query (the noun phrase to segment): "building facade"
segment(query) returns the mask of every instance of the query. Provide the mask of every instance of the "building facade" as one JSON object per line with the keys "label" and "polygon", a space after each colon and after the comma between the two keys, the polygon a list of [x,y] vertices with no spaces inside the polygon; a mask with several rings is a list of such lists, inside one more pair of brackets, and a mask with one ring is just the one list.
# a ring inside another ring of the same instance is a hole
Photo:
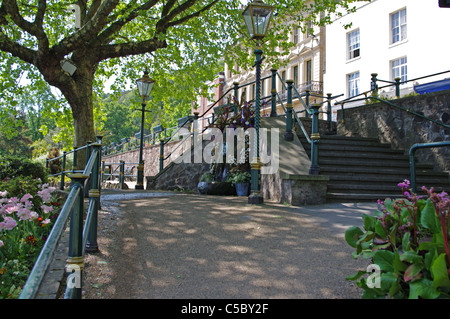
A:
{"label": "building facade", "polygon": [[[376,73],[379,80],[392,82],[397,78],[409,82],[401,85],[401,96],[413,93],[416,85],[440,80],[450,77],[450,72],[431,77],[421,78],[434,74],[450,70],[450,62],[448,55],[450,44],[447,38],[446,31],[450,29],[450,9],[440,8],[437,1],[407,0],[373,0],[369,3],[361,3],[355,12],[336,19],[326,27],[326,49],[324,73],[324,91],[336,94],[344,93],[344,98],[349,98],[371,90],[371,74]],[[396,95],[394,87],[379,89],[380,96],[392,97]],[[390,84],[379,81],[377,86],[381,87]],[[346,30],[343,26],[350,23],[351,27]],[[351,107],[352,103],[345,106]]]}
{"label": "building facade", "polygon": [[[450,61],[447,57],[450,50],[450,43],[447,39],[446,31],[450,29],[450,8],[440,8],[437,1],[409,0],[373,0],[369,2],[356,3],[357,8],[355,12],[332,19],[332,23],[324,27],[313,26],[313,32],[301,33],[297,27],[292,27],[291,40],[294,44],[286,58],[286,66],[277,71],[283,80],[292,79],[300,95],[309,89],[312,95],[325,96],[329,93],[335,96],[343,94],[338,100],[344,100],[371,90],[371,74],[376,72],[379,87],[387,85],[384,81],[392,82],[397,78],[409,82],[401,85],[401,96],[413,93],[418,85],[443,80],[450,77]],[[225,65],[224,73],[220,75],[224,93],[236,83],[241,85],[255,81],[255,70],[241,70],[236,66]],[[270,97],[272,85],[270,77],[271,73],[271,66],[263,65],[262,74],[261,97]],[[254,100],[255,93],[255,84],[239,89],[239,97],[243,96],[246,101]],[[379,89],[380,96],[392,97],[396,94],[394,87]],[[285,89],[277,77],[276,90],[284,97]],[[298,113],[304,108],[297,100],[294,104],[294,108]],[[270,114],[270,102],[262,111],[262,116]],[[309,103],[321,103],[323,99],[312,96]],[[346,103],[344,107],[352,107],[365,102]],[[333,105],[333,118],[341,106]],[[283,111],[279,104],[276,112],[282,115]],[[431,77],[427,76],[438,73],[442,73]],[[343,27],[350,24],[349,28]]]}

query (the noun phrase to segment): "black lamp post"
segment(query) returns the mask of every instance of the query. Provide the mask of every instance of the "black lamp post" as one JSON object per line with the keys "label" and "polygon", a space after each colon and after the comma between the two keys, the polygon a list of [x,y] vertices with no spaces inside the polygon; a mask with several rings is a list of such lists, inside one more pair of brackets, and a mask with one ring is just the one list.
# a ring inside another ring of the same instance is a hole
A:
{"label": "black lamp post", "polygon": [[256,59],[255,63],[256,69],[255,116],[255,127],[256,131],[255,142],[255,156],[256,162],[251,162],[251,192],[247,202],[250,204],[263,204],[263,198],[260,189],[260,172],[262,165],[260,158],[259,131],[261,118],[260,113],[261,81],[261,70],[262,54],[263,52],[260,47],[260,41],[263,39],[267,32],[269,24],[273,14],[274,7],[263,3],[261,0],[255,0],[249,4],[242,14],[249,34],[252,39],[256,40],[256,48],[254,52]]}
{"label": "black lamp post", "polygon": [[151,79],[148,75],[148,71],[145,69],[144,76],[136,81],[140,96],[142,97],[142,115],[141,122],[140,141],[139,158],[139,162],[137,170],[137,182],[134,189],[144,189],[143,181],[144,175],[143,145],[144,135],[144,129],[145,113],[146,101],[149,97],[152,89],[154,85],[155,81]]}

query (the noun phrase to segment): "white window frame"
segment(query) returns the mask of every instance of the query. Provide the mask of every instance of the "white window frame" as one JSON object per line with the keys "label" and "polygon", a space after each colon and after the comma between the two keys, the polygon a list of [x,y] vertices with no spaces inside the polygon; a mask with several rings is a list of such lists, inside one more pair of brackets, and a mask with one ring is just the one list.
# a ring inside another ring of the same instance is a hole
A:
{"label": "white window frame", "polygon": [[390,63],[391,72],[392,80],[394,81],[396,77],[401,78],[401,82],[403,82],[407,81],[407,56],[403,56],[403,57],[393,60]]}
{"label": "white window frame", "polygon": [[361,56],[360,45],[360,29],[356,29],[346,34],[348,35],[347,36],[347,60],[352,60],[360,57]]}
{"label": "white window frame", "polygon": [[391,36],[391,44],[401,43],[402,42],[406,40],[407,40],[407,10],[408,9],[404,8],[402,9],[397,11],[390,14],[390,20],[391,26],[390,30]]}
{"label": "white window frame", "polygon": [[359,94],[360,84],[360,72],[358,71],[348,74],[347,75],[347,85],[348,89],[347,90],[348,96],[349,98],[355,96]]}

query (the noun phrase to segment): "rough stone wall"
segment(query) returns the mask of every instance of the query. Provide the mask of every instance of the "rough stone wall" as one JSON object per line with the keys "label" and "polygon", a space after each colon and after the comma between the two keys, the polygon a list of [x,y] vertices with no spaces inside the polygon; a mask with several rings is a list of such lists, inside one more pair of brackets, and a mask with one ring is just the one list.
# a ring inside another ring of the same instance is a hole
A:
{"label": "rough stone wall", "polygon": [[[382,142],[390,143],[394,149],[403,149],[407,155],[410,147],[417,143],[430,143],[450,140],[450,129],[444,127],[384,103],[377,103],[357,107],[344,110],[344,118],[342,110],[338,110],[338,121],[337,134],[350,136],[354,135],[359,136],[377,138]],[[450,91],[443,91],[434,93],[408,97],[389,101],[399,106],[448,125],[450,124]],[[435,164],[436,169],[450,172],[450,147],[445,147],[430,149],[421,149],[416,152],[416,157],[419,162]]]}
{"label": "rough stone wall", "polygon": [[[144,170],[144,176],[154,176],[159,173],[160,144],[145,146],[143,150]],[[105,163],[119,163],[122,159],[125,163],[126,169],[135,166],[133,173],[135,176],[137,173],[137,167],[139,160],[139,149],[133,150],[108,156],[102,156],[102,161],[105,161]],[[179,145],[180,141],[171,141],[164,146],[164,156],[167,156],[169,154]],[[172,162],[173,158],[179,157],[179,154],[183,152],[185,147],[183,146],[178,147],[175,151],[174,156],[171,156],[164,161],[164,167],[168,166]],[[113,169],[116,167],[114,165]]]}

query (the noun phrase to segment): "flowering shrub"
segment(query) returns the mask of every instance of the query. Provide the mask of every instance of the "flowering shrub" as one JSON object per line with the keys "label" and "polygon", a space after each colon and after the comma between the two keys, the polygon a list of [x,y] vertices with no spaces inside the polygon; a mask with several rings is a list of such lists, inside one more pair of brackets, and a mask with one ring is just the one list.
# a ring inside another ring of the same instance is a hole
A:
{"label": "flowering shrub", "polygon": [[345,236],[347,243],[357,250],[352,254],[356,259],[360,256],[372,260],[373,264],[368,267],[376,273],[371,272],[368,278],[363,277],[368,271],[359,271],[346,280],[355,280],[358,286],[363,288],[363,298],[384,298],[388,296],[392,298],[450,298],[450,263],[449,240],[450,198],[446,192],[436,193],[433,188],[421,187],[426,196],[419,196],[411,191],[409,180],[397,185],[403,189],[404,198],[395,200],[387,199],[383,202],[379,201],[380,210],[375,211],[373,215],[363,215],[364,231],[355,226],[351,227],[346,231]]}
{"label": "flowering shrub", "polygon": [[[54,199],[54,192],[55,188],[51,187],[47,184],[43,184],[32,194],[29,191],[18,197],[11,194],[8,190],[0,191],[0,298],[17,298],[45,242],[57,217],[57,208],[61,204]],[[28,185],[29,189],[33,189],[33,185]]]}

